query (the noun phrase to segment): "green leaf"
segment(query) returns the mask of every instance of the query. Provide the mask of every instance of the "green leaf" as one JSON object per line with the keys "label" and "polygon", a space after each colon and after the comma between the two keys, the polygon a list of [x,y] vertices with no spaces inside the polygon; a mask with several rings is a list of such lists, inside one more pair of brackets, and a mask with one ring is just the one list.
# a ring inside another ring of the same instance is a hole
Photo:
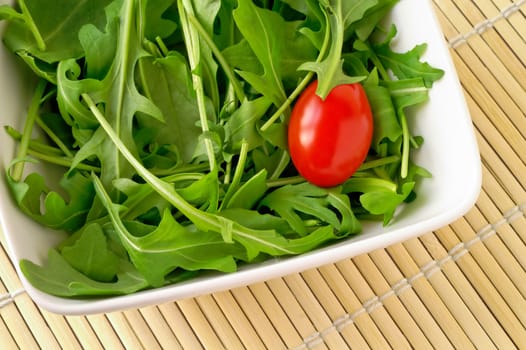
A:
{"label": "green leaf", "polygon": [[[283,89],[288,92],[296,88],[298,81],[306,74],[297,68],[306,61],[310,61],[316,59],[317,51],[311,40],[301,33],[300,29],[305,29],[300,21],[286,21],[281,19],[281,30],[274,34],[279,36],[273,38],[282,49],[280,55],[274,58],[274,64],[281,80],[283,85]],[[260,77],[264,72],[264,67],[246,39],[243,39],[238,42],[224,49],[223,54],[227,62],[233,67],[237,68],[239,74],[246,78],[249,83],[260,84],[253,87],[259,92],[270,97],[272,92],[268,86],[261,85],[265,80]],[[272,100],[275,104],[279,101]],[[250,75],[251,72],[255,76]]]}
{"label": "green leaf", "polygon": [[282,40],[283,36],[280,33],[284,24],[284,20],[280,15],[269,10],[260,8],[255,5],[249,0],[242,0],[238,2],[238,6],[233,12],[233,16],[239,30],[247,41],[251,48],[263,67],[264,74],[261,76],[255,73],[247,71],[240,71],[239,74],[253,86],[257,90],[271,99],[273,103],[277,106],[281,105],[286,99],[286,94],[283,86],[279,58],[284,49]]}
{"label": "green leaf", "polygon": [[336,209],[339,213],[341,217],[341,223],[337,226],[338,230],[338,234],[342,236],[346,236],[349,234],[354,234],[360,232],[362,228],[361,223],[357,220],[351,207],[350,201],[349,197],[345,194],[339,193],[335,191],[328,192],[328,201],[329,205]]}
{"label": "green leaf", "polygon": [[[344,29],[348,28],[352,24],[365,18],[369,19],[365,15],[370,11],[377,5],[379,0],[346,0],[341,2],[341,9]],[[334,7],[338,7],[337,2],[333,0],[332,3],[334,3]]]}
{"label": "green leaf", "polygon": [[374,45],[374,50],[384,66],[389,69],[400,79],[422,78],[426,87],[430,88],[434,82],[438,80],[444,75],[444,71],[438,68],[432,67],[429,63],[421,61],[421,57],[424,53],[427,47],[427,44],[423,44],[417,45],[412,49],[404,53],[398,53],[393,51],[390,46],[390,39],[378,45]]}
{"label": "green leaf", "polygon": [[391,93],[388,88],[382,86],[376,85],[365,84],[364,87],[372,109],[373,115],[373,123],[374,127],[373,132],[372,147],[376,152],[380,153],[380,143],[386,139],[393,142],[402,136],[402,130],[397,116],[395,107],[392,100]]}
{"label": "green leaf", "polygon": [[400,110],[404,109],[410,106],[421,104],[427,101],[429,97],[429,89],[422,78],[410,78],[412,79],[407,79],[383,82],[383,83],[388,89],[393,99],[394,104],[397,109]]}
{"label": "green leaf", "polygon": [[86,78],[102,79],[108,72],[116,55],[117,43],[115,39],[118,35],[119,27],[119,15],[122,5],[118,2],[114,2],[105,8],[105,12],[107,20],[105,31],[101,31],[94,25],[90,23],[85,25],[80,28],[78,36],[85,56],[87,69]]}
{"label": "green leaf", "polygon": [[93,157],[97,157],[99,159],[103,159],[103,155],[102,144],[103,144],[105,135],[103,131],[98,129],[94,132],[90,132],[91,137],[87,137],[87,139],[84,144],[80,143],[80,149],[76,152],[71,165],[70,171],[74,171],[80,163],[84,161]]}
{"label": "green leaf", "polygon": [[324,25],[325,18],[318,0],[284,0],[283,2],[287,3],[294,10],[301,13],[306,17],[298,31],[305,37],[319,50],[320,50],[323,44],[324,34],[325,30]]}
{"label": "green leaf", "polygon": [[120,178],[122,179],[116,179],[113,183],[116,189],[126,195],[126,197],[122,204],[121,217],[125,220],[135,220],[139,217],[149,212],[154,208],[159,214],[170,207],[168,203],[161,197],[148,185],[138,183],[130,179]]}
{"label": "green leaf", "polygon": [[[111,0],[83,0],[79,1],[59,0],[51,2],[36,0],[24,0],[26,11],[22,10],[24,21],[12,21],[8,27],[4,36],[5,44],[14,52],[22,52],[27,53],[43,61],[50,63],[70,58],[78,58],[84,56],[78,37],[79,30],[86,24],[92,24],[99,28],[104,26],[106,19],[104,13],[104,8],[111,3]],[[37,31],[43,42],[39,43],[33,35]]]}
{"label": "green leaf", "polygon": [[118,272],[119,266],[119,257],[109,249],[106,241],[106,237],[100,225],[96,224],[92,224],[84,227],[79,237],[73,245],[62,248],[61,254],[70,265],[81,272],[88,277],[94,280],[102,282],[111,282],[115,277]]}
{"label": "green leaf", "polygon": [[[152,286],[160,286],[165,284],[165,276],[177,268],[182,268],[188,270],[216,270],[226,272],[232,272],[236,270],[234,256],[243,257],[243,250],[234,243],[225,243],[220,235],[210,232],[191,231],[181,225],[174,219],[169,210],[165,210],[161,221],[156,229],[149,234],[136,237],[129,232],[120,218],[119,212],[120,206],[114,204],[103,190],[99,182],[96,186],[99,197],[103,202],[111,218],[115,231],[128,252],[131,260]],[[202,255],[202,251],[207,251],[206,255]]]}
{"label": "green leaf", "polygon": [[234,152],[240,149],[242,142],[248,142],[248,150],[251,150],[259,146],[261,146],[264,140],[258,131],[258,122],[268,110],[272,102],[264,96],[263,96],[251,101],[245,100],[237,110],[230,116],[225,125],[225,130],[229,139],[229,147],[228,151]]}
{"label": "green leaf", "polygon": [[[287,234],[291,234],[291,229],[286,220],[280,217],[268,214],[262,214],[255,210],[251,210],[238,207],[233,207],[221,211],[218,214],[228,219],[239,223],[244,226],[258,230],[275,230],[281,234],[285,235]],[[292,234],[296,237],[296,232]]]}
{"label": "green leaf", "polygon": [[284,86],[287,91],[291,91],[296,88],[300,80],[305,76],[305,72],[298,69],[304,62],[315,60],[317,56],[318,51],[308,37],[301,33],[302,25],[303,23],[299,21],[286,21],[281,30],[284,50],[282,50],[281,55],[278,61],[280,66],[280,70]]}
{"label": "green leaf", "polygon": [[177,23],[173,20],[174,16],[171,12],[171,8],[175,0],[148,0],[144,2],[146,5],[144,20],[144,37],[153,41],[158,37],[162,38],[166,38],[173,34],[177,27]]}
{"label": "green leaf", "polygon": [[39,59],[25,51],[18,51],[17,54],[25,63],[37,76],[42,78],[56,85],[57,81],[56,72],[57,68],[57,64],[55,63],[50,64]]}
{"label": "green leaf", "polygon": [[[91,181],[80,173],[76,172],[62,178],[59,184],[69,194],[69,200],[64,199],[58,192],[50,191],[48,187],[45,183],[44,177],[37,173],[32,173],[27,176],[24,181],[19,182],[15,182],[9,173],[9,168],[7,174],[8,183],[18,205],[22,211],[36,221],[51,228],[59,230],[65,230],[70,232],[78,230],[84,223],[88,212],[91,206],[95,193]],[[43,203],[43,207],[41,210],[41,203]]]}
{"label": "green leaf", "polygon": [[230,45],[223,50],[222,53],[229,65],[237,69],[242,71],[251,72],[260,75],[264,74],[263,67],[258,59],[254,53],[249,43],[246,39],[243,39],[238,42]]}
{"label": "green leaf", "polygon": [[[321,61],[311,62],[307,62],[301,65],[299,69],[317,73],[318,83],[316,94],[324,100],[335,86],[342,84],[351,84],[363,80],[363,77],[351,77],[345,74],[343,67],[342,51],[344,42],[345,28],[354,22],[362,18],[364,14],[368,9],[376,4],[376,0],[353,0],[349,1],[337,0],[328,1],[327,0],[322,7],[325,12],[326,21],[325,30],[331,34],[325,37],[330,40],[330,45],[326,56]],[[326,41],[323,46],[329,45]]]}
{"label": "green leaf", "polygon": [[[133,125],[135,113],[143,113],[159,120],[163,119],[161,111],[151,100],[140,94],[135,83],[135,71],[138,60],[146,55],[141,46],[142,42],[135,24],[135,17],[137,9],[135,1],[125,1],[119,11],[108,11],[108,16],[121,17],[118,35],[113,38],[117,43],[115,56],[110,68],[103,80],[87,79],[78,80],[80,67],[73,61],[63,61],[59,64],[58,97],[61,107],[62,114],[69,115],[75,119],[85,121],[93,117],[91,113],[80,101],[83,94],[91,94],[95,104],[104,104],[105,117],[115,129],[121,139],[133,153],[137,154],[136,147],[133,137]],[[105,139],[101,145],[102,149],[100,162],[102,167],[101,177],[106,186],[110,186],[113,179],[133,176],[133,170],[128,163],[120,156],[110,139]],[[112,23],[115,18],[108,18],[108,23]],[[96,31],[95,27],[90,27],[90,31]]]}
{"label": "green leaf", "polygon": [[[328,224],[344,234],[352,232],[353,234],[359,228],[359,224],[355,224],[355,220],[352,213],[349,202],[341,197],[327,190],[313,185],[309,183],[303,183],[296,185],[288,185],[277,189],[269,194],[260,201],[260,207],[267,207],[275,212],[287,221],[294,231],[303,236],[307,234],[308,230],[305,220],[312,219],[319,221],[319,225]],[[328,206],[335,203],[335,207],[342,218],[341,222],[337,214]],[[342,221],[346,222],[342,227]]]}
{"label": "green leaf", "polygon": [[365,193],[360,196],[360,201],[365,209],[374,215],[383,215],[383,222],[385,226],[390,222],[394,215],[395,211],[398,207],[411,193],[415,184],[414,182],[409,182],[403,184],[401,193],[380,190],[378,191],[373,191]]}
{"label": "green leaf", "polygon": [[23,14],[18,12],[13,8],[9,5],[0,5],[0,20],[22,21],[26,20]]}
{"label": "green leaf", "polygon": [[395,4],[399,2],[399,0],[380,0],[377,5],[368,9],[365,16],[351,24],[350,28],[346,29],[349,31],[350,30],[355,33],[358,39],[363,41],[367,40],[374,31],[378,25],[385,17]]}
{"label": "green leaf", "polygon": [[30,261],[24,259],[20,261],[20,267],[25,277],[29,280],[32,285],[45,292],[53,295],[65,297],[86,296],[103,296],[129,294],[148,287],[148,283],[128,261],[121,260],[116,282],[100,282],[89,278],[74,268],[54,249],[50,249],[47,260],[44,265],[40,266]]}
{"label": "green leaf", "polygon": [[193,205],[209,212],[216,212],[218,208],[219,194],[219,188],[218,175],[216,171],[211,171],[203,176],[198,180],[178,190],[178,192],[185,200]]}
{"label": "green leaf", "polygon": [[[200,39],[199,44],[200,58],[199,67],[203,80],[205,94],[211,99],[214,110],[218,115],[220,108],[220,94],[217,82],[218,74],[218,65],[213,56],[211,48],[206,44],[204,40]],[[210,37],[214,37],[214,26],[222,2],[218,0],[190,0],[194,11],[193,13],[201,25],[203,26]]]}
{"label": "green leaf", "polygon": [[225,206],[227,208],[231,208],[252,209],[256,205],[266,192],[268,188],[266,184],[267,176],[267,171],[263,169],[253,176],[240,187],[232,196]]}
{"label": "green leaf", "polygon": [[160,121],[149,117],[142,117],[138,118],[140,128],[149,128],[156,131],[155,142],[161,145],[166,145],[170,144],[176,147],[184,162],[190,162],[193,157],[201,130],[197,124],[199,120],[199,112],[195,92],[192,86],[191,75],[184,57],[176,52],[171,52],[168,56],[156,59],[150,57],[144,58],[140,61],[141,81],[145,94],[162,112],[164,119]]}

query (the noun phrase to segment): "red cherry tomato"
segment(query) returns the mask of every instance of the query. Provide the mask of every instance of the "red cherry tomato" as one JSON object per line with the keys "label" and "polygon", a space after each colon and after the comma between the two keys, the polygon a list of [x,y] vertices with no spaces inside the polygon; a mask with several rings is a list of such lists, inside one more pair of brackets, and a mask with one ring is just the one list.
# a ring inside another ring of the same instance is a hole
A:
{"label": "red cherry tomato", "polygon": [[359,84],[350,84],[338,85],[331,90],[324,101],[316,93],[317,81],[313,81],[301,94],[292,110],[288,130],[288,144],[292,162],[302,177],[310,182],[321,187],[330,187],[338,185],[345,181],[356,171],[366,158],[370,147],[373,133],[373,121],[371,109],[363,87]]}

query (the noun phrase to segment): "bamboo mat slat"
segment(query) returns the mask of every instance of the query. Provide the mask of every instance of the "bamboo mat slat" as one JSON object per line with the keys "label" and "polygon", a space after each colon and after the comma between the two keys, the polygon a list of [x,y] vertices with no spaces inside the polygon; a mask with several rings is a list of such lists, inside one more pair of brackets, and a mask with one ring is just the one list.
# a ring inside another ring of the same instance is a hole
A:
{"label": "bamboo mat slat", "polygon": [[462,217],[449,225],[404,242],[314,269],[218,293],[126,311],[84,316],[63,316],[50,313],[37,307],[24,291],[5,249],[5,243],[0,233],[0,349],[348,349],[526,349],[526,0],[433,0],[435,9],[460,79],[472,118],[481,156],[483,177],[481,193],[474,207]]}

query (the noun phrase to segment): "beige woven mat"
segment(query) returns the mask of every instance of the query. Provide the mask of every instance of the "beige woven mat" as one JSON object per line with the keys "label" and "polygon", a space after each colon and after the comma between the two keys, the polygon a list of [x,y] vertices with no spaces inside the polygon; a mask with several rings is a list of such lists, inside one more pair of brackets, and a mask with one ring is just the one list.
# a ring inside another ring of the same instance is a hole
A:
{"label": "beige woven mat", "polygon": [[435,7],[453,56],[474,121],[483,163],[483,188],[476,206],[463,217],[450,225],[412,240],[303,273],[197,298],[119,313],[68,317],[51,314],[38,308],[24,292],[4,249],[0,250],[0,348],[89,349],[185,349],[296,348],[300,349],[395,348],[526,349],[526,0],[434,0]]}

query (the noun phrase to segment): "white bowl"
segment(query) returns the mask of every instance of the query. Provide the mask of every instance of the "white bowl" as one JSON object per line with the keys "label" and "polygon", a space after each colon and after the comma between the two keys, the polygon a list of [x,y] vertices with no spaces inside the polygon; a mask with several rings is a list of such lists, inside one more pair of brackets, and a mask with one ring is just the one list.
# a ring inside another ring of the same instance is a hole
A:
{"label": "white bowl", "polygon": [[[415,134],[424,136],[425,144],[415,155],[415,161],[433,173],[432,179],[425,179],[420,185],[417,200],[407,205],[392,224],[385,228],[379,223],[367,223],[359,235],[299,256],[276,259],[243,267],[236,273],[209,275],[173,285],[123,296],[84,300],[69,299],[52,296],[35,289],[23,276],[18,265],[19,259],[27,259],[40,264],[46,259],[49,248],[55,245],[63,236],[45,229],[33,222],[18,209],[12,200],[4,178],[0,182],[0,219],[10,255],[16,267],[21,280],[28,293],[37,304],[52,312],[66,314],[89,314],[141,307],[228,289],[301,271],[337,261],[403,241],[441,227],[464,215],[473,205],[477,198],[481,184],[481,171],[479,154],[471,120],[459,81],[440,28],[429,0],[402,0],[395,6],[391,16],[398,29],[398,36],[395,40],[395,50],[407,50],[420,43],[428,42],[428,48],[423,58],[431,64],[444,70],[445,76],[434,85],[430,93],[430,101],[416,111],[418,116],[410,119]],[[30,94],[26,78],[21,78],[16,59],[2,46],[0,50],[0,116],[2,125],[11,125],[21,129],[22,121],[20,117],[26,109]],[[14,157],[16,144],[2,131],[0,135],[0,171],[4,174],[5,168]],[[0,31],[6,23],[0,22]]]}

